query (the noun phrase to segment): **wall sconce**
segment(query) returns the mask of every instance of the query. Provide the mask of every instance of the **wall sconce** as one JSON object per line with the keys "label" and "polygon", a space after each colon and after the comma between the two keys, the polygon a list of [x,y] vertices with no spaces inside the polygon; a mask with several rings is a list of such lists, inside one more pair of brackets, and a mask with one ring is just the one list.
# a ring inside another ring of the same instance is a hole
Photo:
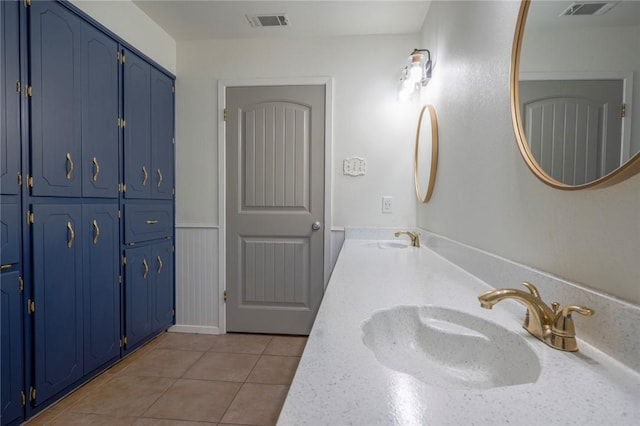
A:
{"label": "wall sconce", "polygon": [[408,59],[408,64],[403,68],[398,95],[399,101],[407,101],[422,87],[426,86],[431,77],[432,67],[430,52],[428,49],[414,49],[411,53]]}

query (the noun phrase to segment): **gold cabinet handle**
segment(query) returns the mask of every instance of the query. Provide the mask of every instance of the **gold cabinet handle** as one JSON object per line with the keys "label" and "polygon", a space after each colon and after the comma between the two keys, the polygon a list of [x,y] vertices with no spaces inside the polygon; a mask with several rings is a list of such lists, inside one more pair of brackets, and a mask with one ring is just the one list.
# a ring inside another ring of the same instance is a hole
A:
{"label": "gold cabinet handle", "polygon": [[94,229],[94,234],[93,243],[94,245],[98,243],[98,241],[100,234],[100,229],[98,225],[97,220],[93,220],[92,224]]}
{"label": "gold cabinet handle", "polygon": [[0,270],[7,270],[11,268],[12,266],[12,264],[5,264],[0,266]]}
{"label": "gold cabinet handle", "polygon": [[66,154],[67,166],[67,171],[66,176],[67,180],[71,180],[74,169],[74,164],[70,153],[68,153]]}
{"label": "gold cabinet handle", "polygon": [[159,221],[157,220],[146,220],[146,224],[150,225],[154,225],[159,223]]}
{"label": "gold cabinet handle", "polygon": [[162,269],[163,269],[163,263],[161,258],[158,254],[157,259],[158,265],[157,274],[160,274]]}
{"label": "gold cabinet handle", "polygon": [[146,259],[147,258],[143,259],[143,264],[144,268],[143,279],[147,279],[149,272],[149,266]]}
{"label": "gold cabinet handle", "polygon": [[96,157],[93,157],[92,161],[93,163],[94,168],[93,181],[96,182],[97,182],[98,176],[100,172],[100,167]]}
{"label": "gold cabinet handle", "polygon": [[67,227],[69,236],[68,240],[67,245],[68,248],[72,248],[73,243],[75,238],[75,233],[71,222],[69,220],[67,223]]}
{"label": "gold cabinet handle", "polygon": [[157,186],[159,189],[161,185],[163,180],[163,176],[160,169],[157,169],[158,178],[158,182]]}
{"label": "gold cabinet handle", "polygon": [[142,185],[145,186],[148,180],[148,173],[145,166],[142,166],[142,171],[144,175]]}

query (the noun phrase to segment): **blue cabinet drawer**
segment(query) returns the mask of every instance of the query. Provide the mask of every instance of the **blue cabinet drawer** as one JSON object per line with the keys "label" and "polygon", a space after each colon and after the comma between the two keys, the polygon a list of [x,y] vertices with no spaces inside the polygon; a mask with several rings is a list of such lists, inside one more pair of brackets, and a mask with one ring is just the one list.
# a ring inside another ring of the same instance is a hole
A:
{"label": "blue cabinet drawer", "polygon": [[15,264],[20,262],[21,238],[20,205],[15,197],[3,197],[2,202],[0,222],[0,263],[3,265]]}
{"label": "blue cabinet drawer", "polygon": [[174,224],[173,207],[171,203],[148,203],[143,205],[131,204],[125,204],[124,209],[125,239],[125,243],[133,243],[169,237],[172,237]]}

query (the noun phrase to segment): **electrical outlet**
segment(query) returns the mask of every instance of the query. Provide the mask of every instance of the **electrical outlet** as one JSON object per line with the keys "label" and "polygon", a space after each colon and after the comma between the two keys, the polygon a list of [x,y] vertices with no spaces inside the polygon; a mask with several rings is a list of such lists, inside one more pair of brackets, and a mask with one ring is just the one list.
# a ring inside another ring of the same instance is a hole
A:
{"label": "electrical outlet", "polygon": [[383,196],[382,199],[382,213],[392,213],[393,207],[393,197],[391,196]]}

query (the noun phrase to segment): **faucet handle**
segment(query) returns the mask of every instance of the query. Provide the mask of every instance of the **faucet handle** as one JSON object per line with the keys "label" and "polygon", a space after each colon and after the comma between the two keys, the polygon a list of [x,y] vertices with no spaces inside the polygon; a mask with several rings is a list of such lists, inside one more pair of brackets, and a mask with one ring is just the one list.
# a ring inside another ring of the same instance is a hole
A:
{"label": "faucet handle", "polygon": [[595,314],[595,310],[582,306],[572,305],[562,308],[556,315],[552,327],[552,342],[558,347],[564,348],[562,350],[574,351],[578,350],[577,344],[575,340],[575,328],[573,320],[571,316],[574,311],[584,316],[591,316]]}
{"label": "faucet handle", "polygon": [[522,283],[529,291],[534,297],[541,300],[541,298],[538,290],[536,286],[531,283],[527,282],[528,281],[523,281]]}

